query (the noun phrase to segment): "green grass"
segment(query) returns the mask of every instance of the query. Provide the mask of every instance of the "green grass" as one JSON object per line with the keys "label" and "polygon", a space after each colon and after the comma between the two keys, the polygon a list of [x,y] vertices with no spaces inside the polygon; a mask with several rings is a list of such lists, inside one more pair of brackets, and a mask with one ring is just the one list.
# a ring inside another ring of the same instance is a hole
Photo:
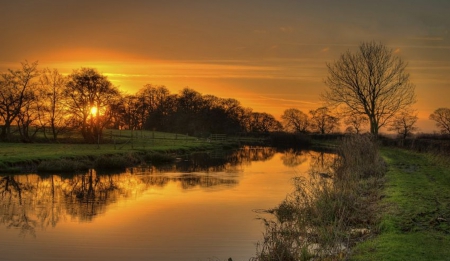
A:
{"label": "green grass", "polygon": [[435,160],[430,154],[422,154],[398,149],[385,148],[381,151],[390,168],[386,175],[386,181],[383,198],[381,202],[381,221],[379,227],[379,235],[357,246],[354,250],[352,260],[450,260],[450,170],[444,165]]}
{"label": "green grass", "polygon": [[177,152],[212,149],[218,146],[227,147],[231,147],[235,145],[235,140],[228,140],[222,143],[210,142],[185,135],[170,133],[147,131],[113,130],[105,130],[103,140],[100,144],[83,144],[77,139],[73,139],[74,143],[0,143],[0,166],[4,166],[13,165],[19,163],[35,163],[44,160],[55,160],[64,158],[97,157],[103,155],[107,155],[146,152]]}

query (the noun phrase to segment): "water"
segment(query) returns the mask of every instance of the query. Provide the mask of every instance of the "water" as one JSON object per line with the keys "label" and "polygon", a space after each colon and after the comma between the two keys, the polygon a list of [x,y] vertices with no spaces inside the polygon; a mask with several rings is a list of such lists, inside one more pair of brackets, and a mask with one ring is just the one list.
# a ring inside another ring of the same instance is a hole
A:
{"label": "water", "polygon": [[271,208],[279,204],[293,188],[292,177],[305,175],[312,165],[320,168],[329,154],[312,151],[292,151],[278,152],[272,148],[245,148],[229,154],[222,152],[192,155],[162,168],[149,167],[133,168],[118,174],[101,174],[92,170],[87,173],[72,175],[51,175],[39,176],[35,174],[9,176],[5,175],[0,176],[0,260],[108,260],[226,260],[230,257],[234,260],[248,260],[256,254],[256,242],[262,239],[264,227],[254,210]]}

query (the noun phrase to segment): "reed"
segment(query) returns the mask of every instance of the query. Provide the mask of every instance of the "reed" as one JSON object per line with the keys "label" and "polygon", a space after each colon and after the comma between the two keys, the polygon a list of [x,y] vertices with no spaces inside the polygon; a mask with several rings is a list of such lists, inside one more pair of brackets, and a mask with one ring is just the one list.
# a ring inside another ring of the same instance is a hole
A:
{"label": "reed", "polygon": [[376,225],[376,205],[386,169],[386,165],[379,155],[376,143],[368,136],[358,136],[349,137],[344,139],[338,149],[338,156],[332,165],[332,173],[325,173],[311,172],[309,179],[301,178],[296,178],[294,182],[295,190],[277,207],[265,212],[273,215],[262,219],[266,228],[263,241],[259,242],[257,248],[257,256],[251,259],[255,261],[284,260],[336,260],[343,259],[348,255],[350,247],[373,232]]}

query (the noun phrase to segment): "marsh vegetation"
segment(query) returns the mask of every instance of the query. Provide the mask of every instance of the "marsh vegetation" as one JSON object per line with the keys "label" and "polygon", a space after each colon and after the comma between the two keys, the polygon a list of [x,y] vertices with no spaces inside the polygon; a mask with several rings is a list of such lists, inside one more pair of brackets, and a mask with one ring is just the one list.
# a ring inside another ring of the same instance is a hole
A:
{"label": "marsh vegetation", "polygon": [[343,259],[349,255],[349,249],[364,238],[377,231],[377,203],[379,199],[386,169],[386,165],[378,153],[377,144],[367,136],[354,136],[342,141],[337,156],[329,159],[329,164],[323,164],[322,168],[310,169],[310,176],[296,178],[294,183],[295,189],[280,205],[267,211],[271,216],[262,218],[266,227],[264,238],[258,245],[258,255],[252,260],[309,260],[313,258],[329,259]]}

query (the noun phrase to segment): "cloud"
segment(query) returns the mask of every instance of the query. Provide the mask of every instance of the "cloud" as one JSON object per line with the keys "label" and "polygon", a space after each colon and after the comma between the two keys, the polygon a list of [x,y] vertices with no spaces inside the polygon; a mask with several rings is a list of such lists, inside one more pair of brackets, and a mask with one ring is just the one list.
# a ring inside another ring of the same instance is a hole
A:
{"label": "cloud", "polygon": [[431,41],[435,42],[438,41],[442,41],[444,40],[443,37],[412,37],[409,39],[413,40],[426,41]]}
{"label": "cloud", "polygon": [[280,98],[276,98],[264,96],[258,96],[263,100],[267,100],[281,102],[287,103],[285,102],[291,103],[300,104],[317,105],[318,103],[318,102],[302,100],[286,99]]}
{"label": "cloud", "polygon": [[280,27],[280,31],[285,32],[283,33],[288,33],[293,31],[293,28],[291,27]]}

